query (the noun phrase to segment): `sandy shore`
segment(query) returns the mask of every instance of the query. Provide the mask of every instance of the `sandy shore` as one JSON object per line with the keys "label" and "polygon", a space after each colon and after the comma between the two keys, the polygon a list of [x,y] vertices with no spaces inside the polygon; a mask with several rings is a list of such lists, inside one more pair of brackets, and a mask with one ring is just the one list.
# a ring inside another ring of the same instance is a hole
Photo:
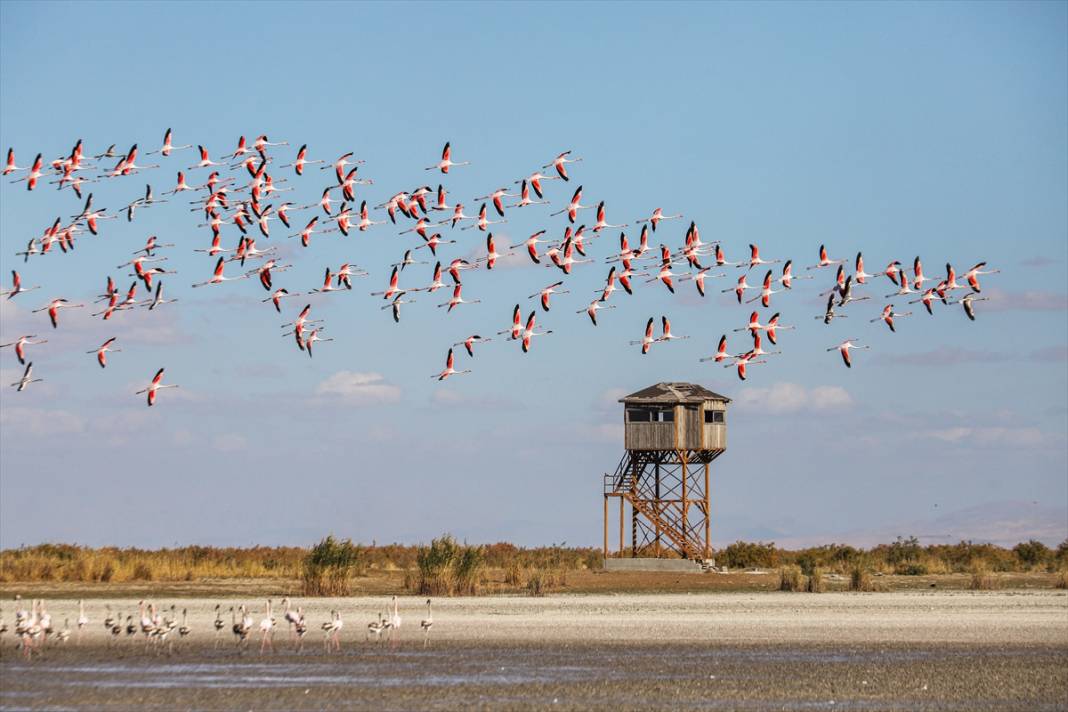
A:
{"label": "sandy shore", "polygon": [[[28,663],[20,657],[10,633],[4,637],[0,675],[0,709],[406,709],[507,708],[616,709],[697,707],[723,709],[1068,709],[1068,593],[1050,592],[924,592],[820,595],[775,593],[497,597],[435,600],[430,645],[424,648],[418,621],[425,616],[424,598],[406,597],[399,600],[403,623],[395,642],[366,643],[365,626],[388,604],[388,598],[298,599],[312,625],[302,654],[293,653],[281,612],[276,608],[275,654],[260,655],[258,633],[247,652],[239,652],[229,631],[229,606],[248,604],[258,625],[265,601],[182,599],[154,601],[166,611],[188,609],[191,634],[172,653],[147,647],[141,634],[112,641],[101,625],[107,609],[137,618],[137,600],[86,600],[90,624],[63,646],[50,646]],[[324,654],[319,626],[336,607],[344,619],[341,654]],[[76,601],[48,600],[58,630],[64,618],[77,619]],[[212,623],[216,603],[221,605],[227,625],[217,647]],[[4,604],[5,621],[11,624],[11,601]]]}

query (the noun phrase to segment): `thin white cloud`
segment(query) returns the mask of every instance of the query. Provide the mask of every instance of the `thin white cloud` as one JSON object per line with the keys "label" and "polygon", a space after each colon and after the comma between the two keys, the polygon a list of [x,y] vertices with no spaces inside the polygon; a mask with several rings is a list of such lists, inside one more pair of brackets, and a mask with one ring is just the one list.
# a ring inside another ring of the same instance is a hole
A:
{"label": "thin white cloud", "polygon": [[215,449],[222,452],[235,452],[247,449],[247,440],[244,436],[234,433],[224,433],[215,437],[212,444]]}
{"label": "thin white cloud", "polygon": [[825,412],[847,408],[854,402],[851,396],[843,387],[825,385],[808,388],[800,384],[788,382],[780,382],[767,387],[748,387],[741,391],[734,400],[734,406],[742,410],[759,411],[766,414],[779,415],[794,413],[804,410]]}
{"label": "thin white cloud", "polygon": [[338,371],[317,385],[315,393],[324,397],[338,397],[351,405],[372,405],[392,403],[399,401],[401,397],[401,388],[385,381],[381,374],[369,372]]}
{"label": "thin white cloud", "polygon": [[1068,294],[1041,290],[1030,290],[1018,292],[1007,291],[997,288],[983,289],[982,296],[989,298],[985,304],[975,306],[978,312],[985,306],[988,311],[1011,311],[1015,310],[1034,311],[1068,311]]}
{"label": "thin white cloud", "polygon": [[56,409],[43,409],[19,406],[0,408],[0,424],[9,436],[17,433],[36,437],[75,434],[85,432],[88,423],[84,417],[66,410]]}
{"label": "thin white cloud", "polygon": [[925,431],[926,437],[944,442],[971,446],[978,445],[985,447],[1032,447],[1046,444],[1050,436],[1036,427],[1011,427],[991,426],[983,427],[955,426]]}

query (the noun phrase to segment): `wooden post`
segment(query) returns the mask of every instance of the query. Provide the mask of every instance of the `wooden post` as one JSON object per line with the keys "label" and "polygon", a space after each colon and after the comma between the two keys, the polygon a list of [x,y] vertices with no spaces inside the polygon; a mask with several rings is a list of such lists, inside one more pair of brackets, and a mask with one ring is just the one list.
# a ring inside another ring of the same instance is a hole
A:
{"label": "wooden post", "polygon": [[619,499],[620,506],[619,507],[619,550],[618,554],[621,559],[623,557],[624,547],[624,497],[620,496]]}
{"label": "wooden post", "polygon": [[687,466],[687,457],[679,450],[678,455],[681,462],[681,489],[682,509],[681,520],[683,536],[689,541],[689,533],[687,529],[687,511],[688,507],[687,494],[687,481],[688,477]]}
{"label": "wooden post", "polygon": [[710,463],[706,462],[704,468],[704,474],[705,478],[704,483],[705,515],[705,550],[704,555],[706,559],[711,557],[710,532],[710,521],[711,517],[710,504],[710,478],[709,473],[710,467]]}
{"label": "wooden post", "polygon": [[656,502],[652,505],[657,518],[655,522],[655,554],[656,558],[661,558],[661,547],[660,504],[661,490],[660,465],[658,461],[654,466],[655,478],[655,492]]}
{"label": "wooden post", "polygon": [[608,504],[609,498],[607,494],[604,497],[604,543],[603,554],[605,561],[609,557],[608,538]]}

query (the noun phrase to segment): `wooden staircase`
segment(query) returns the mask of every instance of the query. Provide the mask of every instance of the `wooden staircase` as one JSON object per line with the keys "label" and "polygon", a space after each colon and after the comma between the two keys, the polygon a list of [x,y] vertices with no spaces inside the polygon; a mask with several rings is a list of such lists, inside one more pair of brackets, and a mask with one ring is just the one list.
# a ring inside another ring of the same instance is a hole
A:
{"label": "wooden staircase", "polygon": [[701,562],[704,555],[704,543],[684,530],[680,507],[676,504],[658,508],[653,501],[643,497],[641,483],[637,482],[633,474],[634,469],[629,452],[621,460],[614,474],[604,476],[604,494],[621,497],[630,503],[634,511],[671,542],[674,549],[685,558]]}

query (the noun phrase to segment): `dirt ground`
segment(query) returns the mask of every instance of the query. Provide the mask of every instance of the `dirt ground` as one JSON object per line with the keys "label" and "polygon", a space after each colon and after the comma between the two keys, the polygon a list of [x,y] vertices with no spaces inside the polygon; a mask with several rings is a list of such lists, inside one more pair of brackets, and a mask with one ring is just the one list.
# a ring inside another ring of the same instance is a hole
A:
{"label": "dirt ground", "polygon": [[[0,583],[0,596],[8,598],[17,593],[27,597],[66,598],[147,597],[194,597],[205,596],[242,597],[296,595],[300,594],[300,582],[296,579],[279,578],[245,579],[226,578],[183,582],[76,583],[59,582]],[[617,593],[679,593],[773,591],[779,587],[778,570],[752,572],[712,573],[610,572],[599,570],[566,571],[566,584],[553,592],[578,594]],[[920,576],[878,575],[873,579],[880,588],[889,591],[918,590],[967,590],[972,580],[970,574],[940,574]],[[355,579],[352,594],[357,596],[406,595],[404,571],[377,571]],[[1042,573],[993,573],[996,587],[1003,590],[1048,590],[1053,588],[1057,575]],[[486,594],[525,594],[525,589],[506,584],[504,570],[489,570],[483,589]],[[825,574],[828,591],[843,591],[848,589],[848,576]]]}
{"label": "dirt ground", "polygon": [[[881,593],[802,594],[759,591],[669,594],[583,594],[435,599],[430,640],[425,640],[418,621],[426,617],[425,598],[405,595],[397,603],[403,620],[394,640],[366,641],[366,625],[391,604],[388,596],[293,600],[311,623],[302,652],[296,653],[275,598],[274,652],[260,653],[263,638],[257,633],[242,650],[230,630],[230,606],[248,605],[256,625],[264,615],[265,601],[252,597],[154,597],[166,615],[187,610],[190,636],[153,644],[138,632],[112,640],[101,624],[108,611],[138,619],[137,597],[87,598],[88,627],[64,644],[43,645],[26,661],[8,633],[0,644],[0,709],[172,710],[474,709],[752,709],[1059,710],[1068,708],[1068,592],[1015,590],[988,592],[928,590]],[[344,622],[338,652],[325,653],[319,625],[338,609]],[[45,599],[55,620],[77,619],[76,599]],[[217,639],[212,627],[217,604],[226,624]],[[11,602],[4,602],[5,621],[11,624]]]}

